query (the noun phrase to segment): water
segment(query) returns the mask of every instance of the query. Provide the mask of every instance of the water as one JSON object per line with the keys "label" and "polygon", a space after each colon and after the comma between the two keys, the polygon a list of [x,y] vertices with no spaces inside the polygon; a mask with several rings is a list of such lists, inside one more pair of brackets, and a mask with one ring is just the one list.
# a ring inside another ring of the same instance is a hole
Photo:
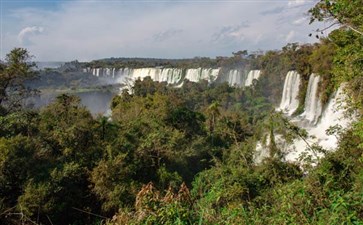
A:
{"label": "water", "polygon": [[[326,150],[331,151],[335,149],[338,145],[338,135],[328,135],[326,131],[331,127],[338,126],[342,129],[348,128],[354,119],[345,115],[345,110],[346,104],[345,102],[346,96],[344,92],[344,86],[346,85],[341,85],[338,90],[334,93],[329,101],[327,106],[323,112],[320,121],[314,126],[306,126],[305,128],[311,137],[306,140],[310,145],[317,144],[322,147]],[[297,151],[287,155],[287,160],[294,160],[302,151],[306,150],[308,146],[303,140],[298,140],[293,144]]]}
{"label": "water", "polygon": [[227,75],[227,78],[224,80],[231,86],[235,86],[240,87],[244,85],[244,82],[246,78],[246,74],[245,76],[244,71],[233,69],[235,70],[230,70]]}
{"label": "water", "polygon": [[216,69],[206,68],[208,69],[202,68],[198,68],[196,69],[187,69],[185,79],[187,79],[190,81],[195,82],[199,82],[202,80],[206,80],[210,82],[212,82],[218,77],[220,69]]}
{"label": "water", "polygon": [[261,72],[260,70],[252,70],[248,73],[247,78],[244,85],[246,87],[251,86],[253,84],[253,80],[256,80],[254,79],[258,80],[260,76]]}
{"label": "water", "polygon": [[83,70],[95,76],[111,78],[112,77],[115,83],[121,83],[128,82],[132,85],[133,81],[137,79],[143,79],[149,76],[152,80],[160,82],[166,82],[180,88],[185,78],[192,82],[199,82],[202,80],[206,80],[209,82],[215,82],[217,78],[223,76],[220,80],[228,82],[232,86],[236,86],[241,87],[248,86],[252,85],[253,79],[259,79],[261,71],[257,70],[252,70],[247,74],[242,70],[233,69],[226,72],[226,74],[220,74],[221,68],[192,68],[188,69],[168,68],[138,68],[134,69],[126,68],[117,69],[113,68],[87,68]]}
{"label": "water", "polygon": [[[306,130],[309,136],[304,140],[299,137],[290,144],[287,144],[281,135],[275,134],[275,142],[278,146],[285,154],[285,160],[290,161],[297,161],[302,153],[306,153],[314,158],[322,156],[321,154],[313,152],[310,147],[314,145],[318,145],[328,151],[332,151],[338,147],[338,135],[334,134],[327,134],[327,130],[332,127],[339,127],[342,129],[348,128],[354,119],[345,115],[346,97],[344,90],[345,85],[343,83],[331,97],[323,111],[321,102],[318,93],[318,86],[320,79],[319,75],[312,74],[309,79],[306,98],[305,99],[305,108],[303,113],[295,117],[291,118],[290,122]],[[290,116],[296,110],[298,103],[296,97],[298,93],[298,88],[300,81],[299,75],[295,71],[290,71],[286,76],[280,107],[276,110],[281,110]],[[269,137],[267,137],[267,144],[263,145],[259,141],[256,146],[256,163],[261,162],[263,158],[269,155],[268,151]]]}
{"label": "water", "polygon": [[297,98],[299,93],[300,79],[300,75],[295,71],[289,71],[286,77],[284,84],[283,93],[280,105],[278,109],[280,111],[281,111],[289,116],[290,116],[295,112],[299,105],[299,102]]}
{"label": "water", "polygon": [[317,123],[320,116],[321,116],[322,110],[322,105],[320,99],[318,95],[318,87],[320,79],[320,76],[319,76],[315,74],[311,74],[308,85],[307,92],[305,100],[305,104],[304,113],[301,115],[302,119],[313,125]]}

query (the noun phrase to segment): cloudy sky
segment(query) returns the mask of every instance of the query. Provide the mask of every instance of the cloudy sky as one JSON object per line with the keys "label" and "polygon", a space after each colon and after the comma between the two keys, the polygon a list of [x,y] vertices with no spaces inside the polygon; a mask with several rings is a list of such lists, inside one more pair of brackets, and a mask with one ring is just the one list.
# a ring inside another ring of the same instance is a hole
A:
{"label": "cloudy sky", "polygon": [[278,49],[290,42],[313,42],[317,40],[307,35],[317,27],[309,24],[307,12],[318,0],[165,0],[1,0],[1,58],[14,47],[25,47],[40,61],[65,61],[77,59],[83,61],[108,57],[136,57],[181,58],[199,56],[229,56],[232,52],[246,49],[250,51],[259,50]]}

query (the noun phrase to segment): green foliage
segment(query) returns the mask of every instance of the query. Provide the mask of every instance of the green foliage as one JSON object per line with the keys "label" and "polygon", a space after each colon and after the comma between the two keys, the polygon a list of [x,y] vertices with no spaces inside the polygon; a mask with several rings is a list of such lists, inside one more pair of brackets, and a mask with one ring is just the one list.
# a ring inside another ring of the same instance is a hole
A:
{"label": "green foliage", "polygon": [[326,54],[334,48],[334,54],[330,54],[333,60],[330,71],[332,74],[331,78],[332,82],[327,82],[322,86],[327,87],[329,93],[332,89],[332,87],[336,87],[343,82],[350,82],[351,85],[349,93],[354,99],[355,104],[360,105],[357,107],[361,108],[362,96],[356,90],[362,87],[361,76],[362,78],[363,64],[363,13],[362,15],[363,5],[360,0],[355,0],[351,1],[347,0],[337,0],[333,1],[325,0],[320,0],[309,12],[311,15],[311,22],[317,21],[333,21],[332,25],[336,24],[340,25],[340,29],[332,31],[329,35],[329,42],[322,46],[322,48],[331,47],[329,51],[327,48]]}
{"label": "green foliage", "polygon": [[34,71],[35,63],[31,63],[30,61],[32,57],[26,49],[20,48],[16,48],[6,55],[5,62],[0,64],[0,111],[7,112],[13,111],[21,107],[24,99],[38,92],[26,86],[25,82],[31,79],[35,78],[36,74]]}
{"label": "green foliage", "polygon": [[98,137],[93,133],[93,127],[95,123],[89,111],[87,111],[84,106],[80,106],[80,99],[77,97],[64,94],[57,97],[56,101],[44,108],[40,114],[41,118],[39,125],[39,131],[50,149],[52,154],[62,160],[76,160],[83,165],[92,165],[92,158],[96,156],[97,152],[96,146],[94,144]]}
{"label": "green foliage", "polygon": [[24,137],[20,136],[16,136],[8,139],[4,138],[0,138],[0,187],[1,185],[0,194],[2,202],[5,206],[15,206],[17,198],[22,192],[23,185],[25,184],[29,176],[35,175],[39,172],[36,167],[35,159],[33,159],[36,147],[34,143],[31,139]]}
{"label": "green foliage", "polygon": [[103,203],[102,207],[103,211],[110,212],[115,212],[120,208],[132,204],[134,200],[133,198],[139,185],[136,184],[139,184],[131,179],[134,177],[133,165],[128,165],[127,163],[126,156],[121,154],[106,160],[101,160],[98,164],[93,170],[91,176],[91,181],[93,185],[92,191],[101,199]]}
{"label": "green foliage", "polygon": [[37,125],[38,125],[39,116],[36,112],[24,110],[25,111],[22,111],[14,112],[2,117],[0,117],[0,136],[3,137],[7,137],[7,138],[15,136],[19,134],[21,134],[25,136],[30,136],[37,133],[38,131]]}
{"label": "green foliage", "polygon": [[311,23],[317,20],[320,21],[333,21],[333,24],[338,24],[344,28],[348,28],[358,34],[363,35],[363,28],[362,30],[363,23],[363,19],[362,12],[363,8],[361,0],[320,0],[313,8],[308,11],[311,15],[311,19],[310,23]]}

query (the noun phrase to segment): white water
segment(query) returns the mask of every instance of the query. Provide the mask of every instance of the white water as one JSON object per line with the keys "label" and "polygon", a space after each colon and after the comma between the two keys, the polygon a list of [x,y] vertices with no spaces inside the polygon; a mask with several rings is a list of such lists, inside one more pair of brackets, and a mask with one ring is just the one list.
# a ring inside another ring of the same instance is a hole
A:
{"label": "white water", "polygon": [[130,69],[129,72],[128,76],[131,78],[135,79],[135,80],[139,78],[142,80],[147,77],[150,76],[151,79],[155,81],[159,81],[159,76],[161,72],[161,69],[157,68],[142,68],[138,69]]}
{"label": "white water", "polygon": [[313,125],[317,123],[320,116],[321,116],[322,110],[322,105],[320,99],[318,95],[318,87],[320,79],[320,76],[319,76],[315,74],[311,74],[309,80],[305,101],[305,105],[304,112],[305,113],[301,114],[302,119]]}
{"label": "white water", "polygon": [[206,80],[209,82],[210,82],[214,81],[217,77],[219,73],[220,69],[210,69],[212,68],[206,69],[202,68],[198,68],[196,69],[187,69],[185,79],[187,79],[190,81],[194,82],[198,82],[202,80]]}
{"label": "white water", "polygon": [[209,68],[201,68],[182,70],[184,69],[170,68],[138,68],[134,69],[124,68],[119,69],[113,68],[87,68],[82,71],[92,73],[92,75],[99,77],[111,77],[115,79],[119,82],[125,81],[125,79],[133,80],[139,79],[143,79],[149,76],[152,80],[160,82],[166,82],[169,84],[178,84],[185,79],[194,82],[199,82],[202,80],[206,80],[209,82],[214,82],[219,75],[220,68],[215,69]]}
{"label": "white water", "polygon": [[175,84],[181,81],[183,77],[183,70],[181,69],[173,69],[169,68],[167,69],[163,69],[161,72],[161,74],[158,81],[161,82],[166,82],[169,84]]}
{"label": "white water", "polygon": [[139,68],[137,69],[124,69],[123,74],[123,76],[125,76],[131,79],[131,80],[135,80],[140,78],[141,80],[148,76],[154,81],[162,82],[166,82],[169,84],[176,84],[182,81],[183,75],[183,70],[181,69],[167,68],[164,69],[160,68]]}
{"label": "white water", "polygon": [[289,116],[290,116],[295,112],[299,105],[299,102],[297,98],[298,97],[300,82],[300,75],[295,71],[289,71],[286,77],[284,84],[283,93],[280,105],[278,109]]}
{"label": "white water", "polygon": [[118,83],[122,83],[127,82],[132,85],[133,82],[137,79],[143,79],[149,76],[153,81],[164,82],[175,85],[177,87],[181,86],[184,80],[187,79],[192,82],[199,82],[202,80],[206,80],[210,83],[215,82],[218,77],[222,75],[221,80],[226,81],[231,86],[243,87],[252,85],[254,79],[259,79],[260,75],[260,70],[252,70],[247,74],[242,70],[238,70],[234,69],[230,70],[225,74],[220,74],[220,68],[213,69],[211,68],[193,68],[184,70],[175,68],[138,68],[134,69],[124,68],[119,69],[113,68],[88,68],[84,71],[91,73],[95,76],[100,77],[106,77],[113,78]]}
{"label": "white water", "polygon": [[260,76],[261,72],[260,70],[251,70],[247,76],[247,78],[244,85],[244,86],[248,87],[246,86],[251,86],[253,84],[253,80],[256,80],[254,79],[258,80]]}
{"label": "white water", "polygon": [[244,80],[244,72],[239,70],[233,69],[235,70],[230,70],[227,74],[225,79],[223,80],[226,81],[231,86],[235,86],[239,87],[243,86]]}
{"label": "white water", "polygon": [[259,79],[260,75],[260,70],[252,70],[247,74],[242,70],[232,69],[225,75],[224,79],[221,79],[222,81],[229,82],[227,83],[231,86],[242,87],[251,86],[254,79]]}
{"label": "white water", "polygon": [[[302,153],[306,153],[314,158],[322,156],[321,154],[313,152],[310,148],[311,146],[318,145],[328,151],[332,151],[338,147],[338,134],[332,134],[328,135],[326,131],[331,127],[338,126],[342,129],[348,128],[354,119],[351,117],[346,117],[345,112],[346,103],[345,102],[346,96],[344,92],[345,84],[341,85],[337,91],[332,95],[327,105],[323,111],[321,102],[317,94],[318,85],[320,77],[314,74],[310,76],[305,103],[305,110],[302,115],[292,118],[290,122],[306,130],[309,136],[304,140],[299,137],[291,144],[287,144],[285,140],[283,140],[281,135],[276,134],[275,142],[278,146],[285,154],[285,160],[290,161],[298,161],[298,160]],[[298,74],[292,71],[287,74],[285,81],[281,103],[278,110],[284,109],[287,114],[297,107],[297,102],[293,102],[293,96],[296,96],[298,91],[293,87],[298,87]],[[257,143],[256,148],[255,162],[258,163],[262,161],[262,159],[269,155],[269,138],[268,136],[266,145],[261,144],[261,140]]]}
{"label": "white water", "polygon": [[[341,85],[334,95],[330,99],[327,106],[322,114],[321,119],[317,125],[313,126],[308,126],[304,127],[308,133],[311,137],[306,140],[311,147],[313,144],[317,144],[322,147],[326,150],[331,151],[337,147],[338,143],[338,139],[337,135],[328,135],[326,132],[328,128],[335,126],[339,126],[343,129],[348,128],[354,119],[349,117],[345,116],[345,108],[346,104],[345,102],[346,96],[344,93],[344,85]],[[287,160],[294,160],[304,151],[309,147],[305,141],[301,140],[296,140],[294,144],[295,151],[288,154],[286,157]]]}

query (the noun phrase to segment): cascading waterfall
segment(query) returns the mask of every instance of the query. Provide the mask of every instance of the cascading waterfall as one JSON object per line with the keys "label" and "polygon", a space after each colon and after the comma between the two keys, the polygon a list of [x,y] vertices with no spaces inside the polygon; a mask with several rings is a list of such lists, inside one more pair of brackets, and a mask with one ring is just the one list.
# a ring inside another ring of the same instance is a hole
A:
{"label": "cascading waterfall", "polygon": [[230,70],[228,74],[227,75],[227,79],[225,79],[226,83],[227,81],[230,86],[235,86],[239,87],[243,86],[245,78],[243,71],[238,70],[234,69],[235,70]]}
{"label": "cascading waterfall", "polygon": [[290,116],[295,112],[299,105],[299,102],[297,98],[298,97],[300,82],[300,75],[295,71],[289,71],[285,79],[282,98],[281,101],[280,105],[278,109],[279,110],[285,113]]}
{"label": "cascading waterfall", "polygon": [[112,68],[112,78],[115,78],[115,73],[116,69],[114,68]]}
{"label": "cascading waterfall", "polygon": [[186,72],[186,74],[185,79],[186,79],[192,82],[199,82],[200,78],[200,72],[201,68],[197,68],[199,69],[188,69]]}
{"label": "cascading waterfall", "polygon": [[318,87],[320,79],[320,76],[319,76],[315,74],[311,74],[308,85],[307,92],[305,100],[305,104],[304,113],[300,116],[306,121],[307,121],[312,124],[316,124],[322,112],[322,105],[320,99],[318,95]]}
{"label": "cascading waterfall", "polygon": [[251,86],[254,79],[259,79],[260,75],[260,70],[251,70],[247,75],[244,70],[231,69],[233,70],[229,70],[221,79],[222,82],[228,82],[229,85],[232,86],[242,87]]}
{"label": "cascading waterfall", "polygon": [[117,77],[122,75],[122,70],[124,69],[108,68],[84,68],[83,71],[85,73],[90,73],[94,76],[101,77],[109,77],[115,79],[117,79]]}
{"label": "cascading waterfall", "polygon": [[212,82],[216,80],[220,72],[220,68],[214,69],[211,68],[207,69],[203,69],[202,72],[202,79],[205,79],[209,81],[210,82]]}
{"label": "cascading waterfall", "polygon": [[123,84],[127,84],[127,85],[131,82],[132,84],[132,79],[130,75],[132,73],[132,69],[126,68],[120,68],[122,69],[117,70],[115,79],[116,81],[116,83]]}
{"label": "cascading waterfall", "polygon": [[338,125],[342,128],[346,128],[350,125],[351,121],[354,121],[354,118],[349,118],[348,115],[345,115],[346,101],[347,97],[344,92],[345,84],[342,84],[334,94],[329,101],[327,106],[322,114],[321,119],[317,125],[311,131],[312,135],[317,137],[321,146],[327,149],[335,148],[337,145],[337,137],[334,135],[327,135],[325,131],[330,127]]}
{"label": "cascading waterfall", "polygon": [[244,86],[247,87],[252,85],[254,79],[258,80],[260,76],[261,72],[260,70],[251,70],[247,76],[247,78],[245,82]]}
{"label": "cascading waterfall", "polygon": [[124,71],[123,76],[129,77],[130,79],[135,80],[139,78],[142,79],[149,76],[153,81],[163,82],[167,82],[169,84],[174,84],[178,83],[182,80],[183,70],[181,69],[167,68],[163,69],[159,68],[140,68],[136,69],[128,69]]}
{"label": "cascading waterfall", "polygon": [[[180,86],[183,82],[184,78],[192,82],[199,82],[202,80],[206,80],[209,82],[215,82],[219,76],[221,76],[220,72],[221,68],[193,68],[184,70],[175,68],[137,68],[133,69],[125,68],[118,69],[114,68],[87,68],[87,72],[91,73],[95,76],[100,77],[109,77],[115,79],[116,82],[121,83],[126,80],[133,81],[137,79],[143,79],[149,76],[152,80],[160,82],[167,82],[168,84],[172,84]],[[246,74],[245,71],[234,69],[228,71],[226,76],[222,76],[222,80],[226,81],[229,85],[234,86],[242,87],[251,85],[254,79],[259,79],[260,75],[260,70],[253,70]]]}
{"label": "cascading waterfall", "polygon": [[130,77],[136,80],[136,79],[141,78],[139,79],[144,79],[146,77],[150,76],[151,79],[155,81],[159,81],[159,76],[161,72],[161,69],[157,68],[141,68],[137,69],[129,70],[132,71],[129,75],[130,75]]}
{"label": "cascading waterfall", "polygon": [[187,69],[185,79],[187,79],[192,82],[198,82],[202,80],[206,80],[210,82],[214,81],[217,77],[219,73],[220,69],[221,68],[215,69],[210,69],[212,68],[206,69],[202,68],[198,68],[196,69]]}
{"label": "cascading waterfall", "polygon": [[[318,85],[320,78],[318,75],[312,74],[309,79],[307,94],[305,100],[305,111],[299,116],[292,118],[291,122],[306,130],[309,135],[304,140],[299,137],[289,144],[279,134],[275,134],[275,143],[282,152],[285,152],[285,160],[290,161],[297,161],[300,156],[304,152],[314,158],[320,155],[314,152],[309,148],[316,144],[320,146],[324,149],[330,151],[334,150],[338,144],[338,139],[336,135],[328,135],[326,131],[331,127],[338,126],[343,129],[349,127],[354,118],[347,118],[345,114],[346,98],[344,91],[345,86],[343,83],[331,97],[323,112],[321,103],[317,94],[318,90]],[[297,96],[299,79],[299,75],[294,71],[290,71],[286,76],[282,98],[280,106],[277,110],[285,110],[288,114],[294,111],[293,109],[297,107],[298,103],[291,100],[297,100],[292,96]],[[268,146],[270,138],[268,134],[266,146],[260,141],[257,143],[256,148],[255,162],[257,163],[261,162],[263,158],[267,157],[269,154]]]}
{"label": "cascading waterfall", "polygon": [[306,142],[308,142],[311,147],[313,144],[317,144],[322,147],[326,150],[331,151],[335,149],[338,144],[338,140],[337,136],[333,135],[329,135],[325,132],[331,127],[338,126],[343,129],[344,129],[350,126],[351,122],[355,120],[353,117],[348,117],[345,115],[346,97],[344,90],[344,84],[339,87],[339,88],[333,95],[329,101],[327,106],[322,114],[319,122],[314,126],[308,126],[304,127],[310,136],[304,141],[300,139],[295,141],[293,145],[295,151],[288,153],[285,158],[291,161],[295,161],[299,156],[302,152],[306,151],[309,147]]}
{"label": "cascading waterfall", "polygon": [[176,84],[180,82],[182,80],[183,76],[183,70],[181,69],[177,69],[167,68],[162,70],[161,75],[158,81],[161,82],[166,82],[169,84]]}
{"label": "cascading waterfall", "polygon": [[106,76],[110,76],[111,74],[111,69],[109,68],[105,68],[105,74]]}

